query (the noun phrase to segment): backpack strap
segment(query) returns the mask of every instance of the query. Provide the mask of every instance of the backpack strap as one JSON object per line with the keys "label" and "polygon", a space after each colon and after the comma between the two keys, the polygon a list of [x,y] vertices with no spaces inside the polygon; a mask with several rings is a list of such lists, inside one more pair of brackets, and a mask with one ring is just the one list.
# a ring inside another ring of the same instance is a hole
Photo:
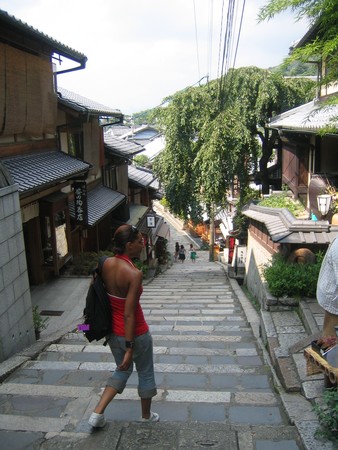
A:
{"label": "backpack strap", "polygon": [[94,280],[96,276],[98,273],[101,277],[102,275],[102,271],[104,263],[109,257],[105,255],[99,258],[98,265],[93,269],[92,273]]}
{"label": "backpack strap", "polygon": [[[100,256],[98,264],[94,271],[94,279],[97,273],[99,275],[102,277],[102,271],[104,263],[109,257],[105,255],[101,257]],[[106,337],[104,342],[103,345],[106,346],[108,342],[109,338],[110,337]],[[102,281],[103,283],[103,280]]]}
{"label": "backpack strap", "polygon": [[97,268],[96,269],[96,273],[98,273],[101,277],[102,275],[102,271],[104,263],[109,257],[105,255],[101,257],[100,257]]}

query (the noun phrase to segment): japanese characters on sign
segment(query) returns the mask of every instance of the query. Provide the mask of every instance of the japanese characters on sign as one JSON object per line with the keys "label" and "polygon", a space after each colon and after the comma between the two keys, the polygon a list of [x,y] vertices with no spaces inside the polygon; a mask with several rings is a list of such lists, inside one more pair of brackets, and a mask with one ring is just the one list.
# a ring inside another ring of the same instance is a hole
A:
{"label": "japanese characters on sign", "polygon": [[155,216],[153,215],[147,215],[147,227],[150,228],[155,228],[156,224],[155,220]]}
{"label": "japanese characters on sign", "polygon": [[86,182],[76,182],[73,184],[74,192],[75,219],[76,223],[85,225],[88,221],[87,204],[87,189]]}

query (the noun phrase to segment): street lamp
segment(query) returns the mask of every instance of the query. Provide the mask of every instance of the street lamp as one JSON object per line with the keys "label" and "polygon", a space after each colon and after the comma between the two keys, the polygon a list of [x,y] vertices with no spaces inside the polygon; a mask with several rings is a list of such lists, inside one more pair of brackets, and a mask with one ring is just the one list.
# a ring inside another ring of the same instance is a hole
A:
{"label": "street lamp", "polygon": [[331,202],[331,195],[329,194],[320,194],[322,195],[318,195],[317,198],[318,209],[320,212],[322,216],[324,216],[328,214],[330,208]]}

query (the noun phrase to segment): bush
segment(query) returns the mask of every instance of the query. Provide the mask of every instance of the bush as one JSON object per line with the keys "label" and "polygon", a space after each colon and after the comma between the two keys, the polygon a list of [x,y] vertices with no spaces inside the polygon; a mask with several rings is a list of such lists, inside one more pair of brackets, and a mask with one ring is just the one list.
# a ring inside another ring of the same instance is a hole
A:
{"label": "bush", "polygon": [[309,264],[289,263],[279,254],[274,255],[271,262],[265,265],[263,269],[263,274],[267,283],[270,293],[276,297],[297,297],[295,298],[306,297],[315,298],[316,296],[317,281],[323,257],[323,254],[320,252],[316,254],[316,264]]}
{"label": "bush", "polygon": [[[72,264],[67,265],[67,270],[68,274],[75,276],[90,276],[97,265],[98,261],[101,256],[114,256],[114,253],[110,251],[102,251],[97,253],[95,252],[84,252],[76,256],[71,263]],[[149,267],[138,260],[134,261],[136,267],[142,271],[144,276],[146,276]]]}
{"label": "bush", "polygon": [[85,252],[81,253],[75,257],[71,263],[67,267],[68,272],[70,275],[81,276],[87,276],[91,275],[93,270],[97,265],[99,258],[104,255],[109,256],[114,256],[113,252],[104,251],[106,252]]}
{"label": "bush", "polygon": [[277,195],[272,195],[259,202],[259,206],[262,206],[276,208],[287,208],[296,218],[302,215],[305,211],[304,207],[299,200],[295,200],[289,197],[285,191],[283,194]]}
{"label": "bush", "polygon": [[324,392],[323,397],[323,404],[314,406],[314,409],[317,414],[320,424],[320,428],[316,432],[316,436],[326,438],[338,444],[338,394],[337,387],[334,388],[328,389]]}

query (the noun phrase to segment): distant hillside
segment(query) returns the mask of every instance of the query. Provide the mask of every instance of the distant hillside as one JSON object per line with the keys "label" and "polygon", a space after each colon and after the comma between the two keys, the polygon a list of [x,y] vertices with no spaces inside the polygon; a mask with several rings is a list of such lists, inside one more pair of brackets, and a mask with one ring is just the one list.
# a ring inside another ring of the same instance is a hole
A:
{"label": "distant hillside", "polygon": [[282,63],[281,65],[274,67],[268,69],[272,71],[273,72],[279,72],[284,76],[317,76],[317,65],[315,64],[309,63],[305,63],[298,61],[296,61],[285,67],[284,67]]}
{"label": "distant hillside", "polygon": [[133,114],[133,123],[135,126],[139,126],[143,124],[152,124],[151,115],[153,111],[153,109],[150,109],[146,110],[139,112]]}

